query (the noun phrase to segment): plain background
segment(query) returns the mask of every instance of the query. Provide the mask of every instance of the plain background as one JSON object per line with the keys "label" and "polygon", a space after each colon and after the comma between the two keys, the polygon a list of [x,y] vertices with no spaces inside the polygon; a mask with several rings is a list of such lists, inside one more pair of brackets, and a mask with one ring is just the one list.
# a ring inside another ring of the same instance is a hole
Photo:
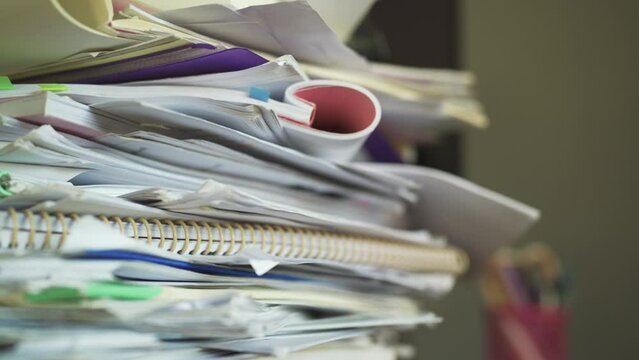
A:
{"label": "plain background", "polygon": [[[465,135],[464,154],[464,174],[472,180],[537,207],[542,211],[541,222],[521,241],[544,241],[550,243],[561,255],[575,282],[570,301],[570,347],[572,359],[607,359],[636,358],[639,353],[639,284],[639,165],[639,1],[551,1],[465,0],[459,6],[462,65],[478,75],[477,91],[493,123],[486,131],[470,131]],[[481,359],[483,350],[481,302],[474,282],[463,282],[451,296],[432,305],[448,321],[436,331],[418,331],[410,336],[418,348],[419,359]]]}

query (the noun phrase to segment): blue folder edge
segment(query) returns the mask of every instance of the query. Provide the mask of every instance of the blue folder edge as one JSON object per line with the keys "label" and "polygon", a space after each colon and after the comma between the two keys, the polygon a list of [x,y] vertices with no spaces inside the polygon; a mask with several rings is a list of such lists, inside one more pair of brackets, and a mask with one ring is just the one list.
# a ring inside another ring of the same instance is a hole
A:
{"label": "blue folder edge", "polygon": [[296,281],[311,281],[302,277],[281,274],[267,273],[260,276],[251,271],[241,270],[207,264],[197,264],[179,260],[171,259],[153,255],[121,250],[96,250],[92,251],[87,251],[80,255],[72,257],[79,259],[110,260],[140,261],[162,265],[209,275],[256,278],[260,278],[273,280]]}

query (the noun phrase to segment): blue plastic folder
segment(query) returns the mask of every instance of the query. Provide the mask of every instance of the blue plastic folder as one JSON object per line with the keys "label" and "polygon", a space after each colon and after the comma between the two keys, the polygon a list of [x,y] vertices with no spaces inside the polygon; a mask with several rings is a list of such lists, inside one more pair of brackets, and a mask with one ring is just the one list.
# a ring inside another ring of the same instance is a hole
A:
{"label": "blue plastic folder", "polygon": [[151,255],[134,252],[118,250],[102,250],[98,251],[87,251],[77,258],[88,259],[123,260],[147,262],[181,269],[209,275],[228,276],[257,278],[261,278],[273,280],[296,281],[307,281],[305,278],[294,276],[268,273],[260,276],[251,271],[238,270],[214,265],[204,264],[198,264]]}

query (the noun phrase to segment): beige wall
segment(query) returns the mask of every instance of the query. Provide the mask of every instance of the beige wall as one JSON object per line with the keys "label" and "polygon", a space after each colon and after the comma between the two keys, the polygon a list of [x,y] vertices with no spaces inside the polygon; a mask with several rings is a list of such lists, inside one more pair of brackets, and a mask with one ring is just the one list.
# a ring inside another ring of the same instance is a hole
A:
{"label": "beige wall", "polygon": [[[559,251],[574,276],[576,286],[571,297],[572,322],[570,328],[572,359],[615,359],[639,357],[639,119],[639,1],[566,1],[548,0],[528,1],[468,0],[462,3],[462,57],[466,65],[479,76],[478,93],[493,121],[489,130],[468,132],[465,150],[466,175],[472,180],[542,209],[542,220],[524,240],[547,241]],[[466,285],[457,290],[451,298],[436,306],[450,321],[440,331],[420,334],[420,359],[478,359],[481,349],[479,305],[473,286]],[[430,348],[433,356],[427,356]]]}

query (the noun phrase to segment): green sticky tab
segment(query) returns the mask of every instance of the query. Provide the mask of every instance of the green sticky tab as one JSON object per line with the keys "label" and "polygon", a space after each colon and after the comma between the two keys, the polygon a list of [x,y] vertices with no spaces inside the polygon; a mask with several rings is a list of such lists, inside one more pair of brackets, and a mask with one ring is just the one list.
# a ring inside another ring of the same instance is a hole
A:
{"label": "green sticky tab", "polygon": [[69,287],[51,287],[35,293],[25,293],[25,300],[29,303],[40,303],[63,302],[77,302],[82,300],[82,296],[81,292],[77,289]]}
{"label": "green sticky tab", "polygon": [[0,170],[0,198],[8,197],[14,194],[10,191],[11,181],[11,177],[9,173],[5,171]]}
{"label": "green sticky tab", "polygon": [[14,90],[15,88],[8,76],[0,76],[0,90]]}
{"label": "green sticky tab", "polygon": [[68,90],[67,86],[63,84],[39,84],[40,89],[44,91],[59,92]]}
{"label": "green sticky tab", "polygon": [[89,298],[110,298],[124,300],[148,300],[160,295],[162,291],[161,287],[129,284],[118,282],[96,282],[89,284],[85,291],[85,296]]}
{"label": "green sticky tab", "polygon": [[2,187],[0,187],[0,199],[12,196],[15,194],[13,192]]}

